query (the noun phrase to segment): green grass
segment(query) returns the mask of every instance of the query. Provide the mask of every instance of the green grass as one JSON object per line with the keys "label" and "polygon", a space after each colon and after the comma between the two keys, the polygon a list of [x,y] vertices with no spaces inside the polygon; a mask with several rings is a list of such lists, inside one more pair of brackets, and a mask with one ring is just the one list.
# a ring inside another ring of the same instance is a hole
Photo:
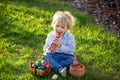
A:
{"label": "green grass", "polygon": [[[43,53],[43,46],[48,33],[52,30],[51,23],[53,14],[57,11],[60,10],[68,10],[75,16],[77,20],[76,24],[72,30],[70,32],[74,34],[76,41],[75,56],[77,56],[81,63],[85,65],[86,69],[86,73],[85,76],[78,78],[73,77],[68,73],[67,78],[62,78],[59,74],[59,76],[58,80],[120,80],[120,40],[116,38],[116,36],[105,31],[105,30],[102,26],[95,24],[91,17],[77,10],[67,3],[64,2],[60,0],[0,0],[0,80],[51,80],[52,75],[57,72],[52,71],[48,76],[44,77],[37,76],[33,75],[28,72],[28,68],[30,59],[32,53],[36,51],[40,51],[38,55]],[[39,58],[41,57],[36,57]]]}

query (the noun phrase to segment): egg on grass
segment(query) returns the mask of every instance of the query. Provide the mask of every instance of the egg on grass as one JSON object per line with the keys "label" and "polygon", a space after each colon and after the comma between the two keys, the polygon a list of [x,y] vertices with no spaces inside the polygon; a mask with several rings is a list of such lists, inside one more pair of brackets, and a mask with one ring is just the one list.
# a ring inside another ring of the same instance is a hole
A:
{"label": "egg on grass", "polygon": [[52,76],[52,80],[57,80],[58,79],[58,75],[56,74],[55,74]]}

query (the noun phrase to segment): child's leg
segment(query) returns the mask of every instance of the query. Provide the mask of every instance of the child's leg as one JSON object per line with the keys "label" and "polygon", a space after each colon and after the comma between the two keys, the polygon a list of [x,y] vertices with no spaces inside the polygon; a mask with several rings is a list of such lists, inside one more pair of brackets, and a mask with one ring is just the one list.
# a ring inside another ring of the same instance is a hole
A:
{"label": "child's leg", "polygon": [[74,60],[74,56],[72,55],[70,55],[63,53],[62,54],[60,57],[62,58],[60,62],[58,63],[63,67],[68,67],[72,64]]}
{"label": "child's leg", "polygon": [[60,53],[56,52],[53,56],[54,60],[59,64],[62,66],[60,67],[69,67],[70,65],[71,64],[72,64],[74,60],[74,56],[72,55],[67,54],[63,53]]}
{"label": "child's leg", "polygon": [[61,66],[58,62],[60,58],[55,55],[56,54],[50,53],[46,53],[46,55],[47,55],[52,68],[53,69],[56,71],[58,71]]}
{"label": "child's leg", "polygon": [[[59,72],[63,77],[66,77],[66,71],[67,71],[67,68],[66,67],[69,67],[71,63],[72,64],[74,60],[74,56],[73,55],[65,54],[65,53],[56,53],[54,54],[54,58],[56,58],[56,60],[58,60],[58,62],[61,65],[61,68],[59,68]],[[58,60],[59,59],[59,60]]]}

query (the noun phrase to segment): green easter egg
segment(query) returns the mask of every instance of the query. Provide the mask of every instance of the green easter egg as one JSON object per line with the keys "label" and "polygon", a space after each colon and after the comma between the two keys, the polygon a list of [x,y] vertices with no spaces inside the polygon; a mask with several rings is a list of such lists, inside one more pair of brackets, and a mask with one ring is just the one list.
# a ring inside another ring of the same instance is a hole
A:
{"label": "green easter egg", "polygon": [[36,64],[37,67],[41,65],[41,61],[39,60],[37,60],[35,64]]}

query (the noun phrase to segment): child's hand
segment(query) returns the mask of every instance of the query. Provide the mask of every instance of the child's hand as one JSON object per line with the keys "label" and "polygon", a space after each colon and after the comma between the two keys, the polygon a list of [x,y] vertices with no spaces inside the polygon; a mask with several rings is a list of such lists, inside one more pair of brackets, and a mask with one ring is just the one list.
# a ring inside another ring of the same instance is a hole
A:
{"label": "child's hand", "polygon": [[60,48],[62,44],[61,43],[58,38],[55,38],[53,41],[54,45],[55,43],[57,47]]}
{"label": "child's hand", "polygon": [[51,42],[51,46],[47,49],[52,53],[55,53],[58,47],[59,49],[61,46],[61,41],[60,43],[59,39],[55,38],[57,39],[54,39],[52,43]]}
{"label": "child's hand", "polygon": [[56,51],[56,44],[52,43],[50,47],[48,49],[51,53],[55,53]]}

